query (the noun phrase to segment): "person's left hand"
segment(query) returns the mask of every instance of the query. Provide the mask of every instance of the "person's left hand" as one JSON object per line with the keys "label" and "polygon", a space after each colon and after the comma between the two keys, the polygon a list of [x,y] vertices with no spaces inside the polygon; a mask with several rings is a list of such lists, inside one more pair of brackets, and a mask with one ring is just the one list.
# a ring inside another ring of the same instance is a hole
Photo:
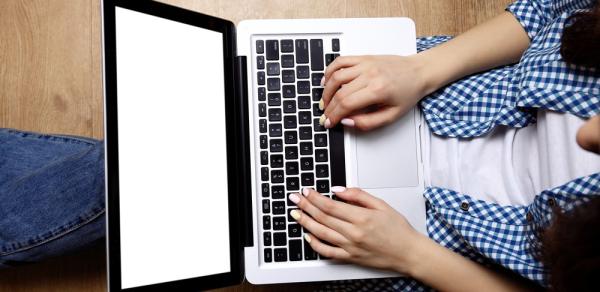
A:
{"label": "person's left hand", "polygon": [[[412,260],[411,253],[420,238],[424,237],[413,228],[404,217],[382,200],[356,188],[333,187],[332,191],[345,202],[332,200],[311,189],[303,189],[304,196],[297,194],[290,194],[290,200],[297,204],[302,211],[292,211],[292,217],[311,233],[304,237],[316,252],[326,257],[372,267],[395,270],[401,273],[407,272]],[[321,241],[326,241],[332,245],[327,244]]]}

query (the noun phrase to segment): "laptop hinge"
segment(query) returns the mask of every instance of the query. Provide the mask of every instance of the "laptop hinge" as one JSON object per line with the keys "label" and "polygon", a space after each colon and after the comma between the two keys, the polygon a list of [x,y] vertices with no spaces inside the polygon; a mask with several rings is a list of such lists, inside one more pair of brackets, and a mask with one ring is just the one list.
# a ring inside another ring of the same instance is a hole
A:
{"label": "laptop hinge", "polygon": [[238,154],[240,180],[239,193],[240,197],[241,233],[241,237],[243,246],[248,247],[253,245],[253,236],[252,213],[251,207],[252,203],[250,153],[249,147],[250,143],[249,136],[248,96],[247,89],[247,58],[244,56],[237,56],[235,59],[235,76],[236,104],[238,111],[238,115],[239,119],[237,124],[239,130],[237,142],[241,145],[242,152]]}

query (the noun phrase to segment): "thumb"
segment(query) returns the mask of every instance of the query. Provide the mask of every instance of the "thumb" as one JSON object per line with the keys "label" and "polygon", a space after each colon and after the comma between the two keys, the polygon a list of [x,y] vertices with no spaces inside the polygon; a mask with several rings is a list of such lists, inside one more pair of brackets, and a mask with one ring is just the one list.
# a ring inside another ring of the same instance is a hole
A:
{"label": "thumb", "polygon": [[360,130],[365,131],[371,130],[388,124],[394,121],[399,116],[401,112],[398,107],[383,107],[373,112],[363,113],[356,114],[348,117],[341,122],[345,125],[356,128]]}

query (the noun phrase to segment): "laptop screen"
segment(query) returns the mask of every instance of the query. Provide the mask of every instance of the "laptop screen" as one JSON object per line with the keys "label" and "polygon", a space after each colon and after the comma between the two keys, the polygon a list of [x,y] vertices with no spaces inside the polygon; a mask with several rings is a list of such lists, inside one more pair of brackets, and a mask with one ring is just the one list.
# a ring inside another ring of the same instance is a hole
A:
{"label": "laptop screen", "polygon": [[117,87],[118,99],[119,202],[120,206],[121,284],[123,289],[215,274],[231,272],[228,203],[223,40],[221,33],[118,7],[115,12],[116,28]]}

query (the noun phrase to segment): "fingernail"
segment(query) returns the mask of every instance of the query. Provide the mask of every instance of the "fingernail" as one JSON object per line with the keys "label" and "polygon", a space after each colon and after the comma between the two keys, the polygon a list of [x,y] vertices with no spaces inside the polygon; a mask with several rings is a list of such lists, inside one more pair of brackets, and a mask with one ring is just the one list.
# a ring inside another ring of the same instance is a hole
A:
{"label": "fingernail", "polygon": [[294,194],[290,194],[289,197],[290,201],[291,201],[296,204],[300,201],[300,197],[299,199],[298,195]]}
{"label": "fingernail", "polygon": [[301,216],[300,212],[297,211],[297,210],[293,210],[290,212],[290,216],[295,220],[298,220]]}
{"label": "fingernail", "polygon": [[323,99],[320,99],[319,104],[319,109],[322,110],[324,109],[324,103]]}
{"label": "fingernail", "polygon": [[302,192],[304,196],[308,196],[310,192],[311,191],[307,188],[304,188],[302,191]]}
{"label": "fingernail", "polygon": [[311,238],[308,234],[304,234],[304,239],[309,243],[311,243]]}
{"label": "fingernail", "polygon": [[320,82],[320,86],[323,87],[325,83],[325,77],[323,76]]}
{"label": "fingernail", "polygon": [[322,127],[323,126],[325,122],[325,120],[328,118],[323,114],[320,116],[319,123]]}
{"label": "fingernail", "polygon": [[331,126],[331,122],[329,118],[328,117],[325,121],[324,126],[326,128],[330,128]]}
{"label": "fingernail", "polygon": [[343,124],[345,126],[350,127],[354,127],[355,125],[355,124],[354,120],[346,118],[345,118],[341,120],[341,124]]}
{"label": "fingernail", "polygon": [[341,186],[333,186],[331,189],[331,191],[335,193],[343,192],[347,189],[345,187]]}

